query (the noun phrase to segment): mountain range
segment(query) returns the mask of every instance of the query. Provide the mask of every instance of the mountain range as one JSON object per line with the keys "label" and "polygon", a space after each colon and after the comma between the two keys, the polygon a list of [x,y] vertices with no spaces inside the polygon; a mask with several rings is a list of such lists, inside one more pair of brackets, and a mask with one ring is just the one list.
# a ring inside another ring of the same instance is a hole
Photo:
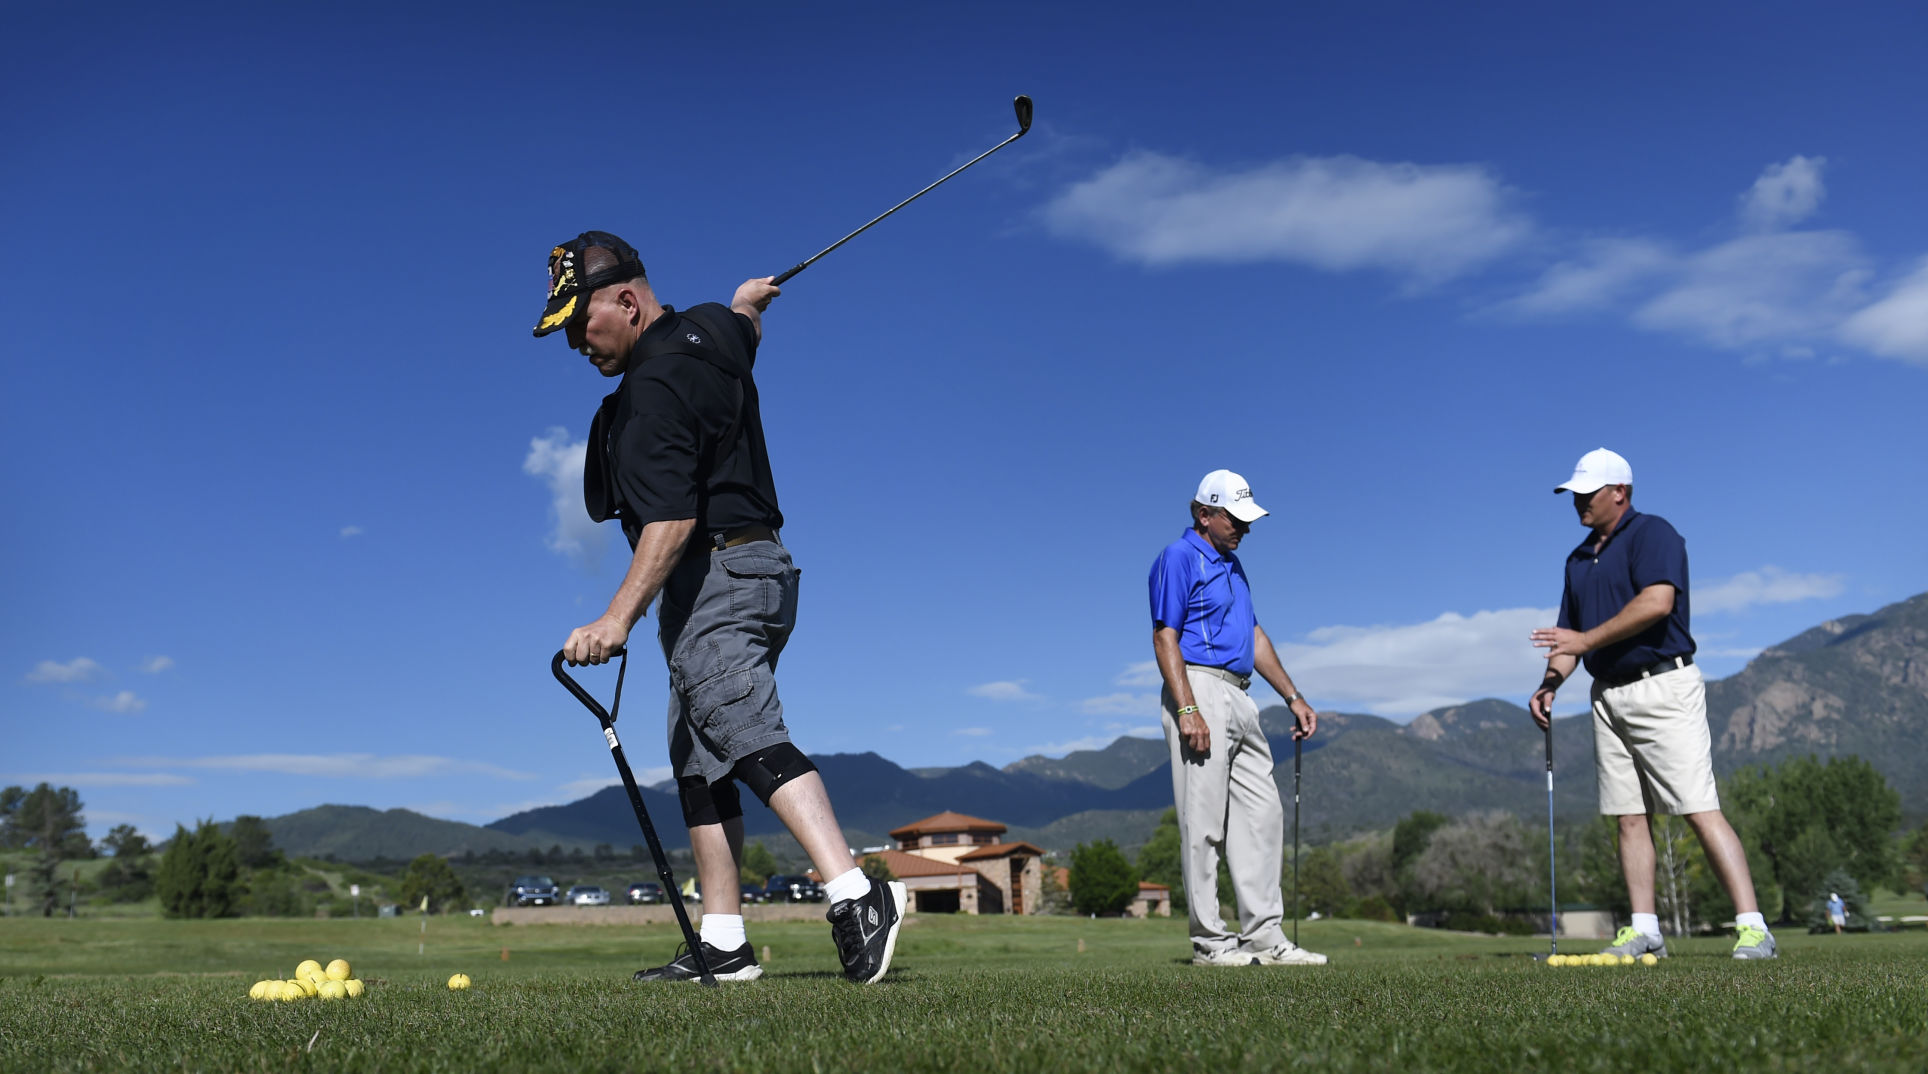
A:
{"label": "mountain range", "polygon": [[[1860,755],[1874,765],[1902,795],[1904,812],[1915,818],[1928,813],[1928,775],[1921,744],[1928,731],[1928,599],[1928,592],[1868,614],[1831,620],[1762,652],[1740,672],[1707,686],[1716,772],[1807,753]],[[1498,809],[1536,818],[1545,808],[1545,745],[1521,705],[1486,699],[1425,712],[1404,725],[1373,715],[1326,713],[1301,758],[1301,825],[1313,840],[1387,826],[1417,808],[1452,814]],[[1027,757],[999,769],[978,761],[961,767],[905,769],[874,753],[815,756],[853,846],[884,844],[890,829],[948,809],[1009,824],[1009,836],[1056,850],[1104,836],[1128,846],[1141,843],[1172,796],[1165,743],[1123,736],[1103,749],[1072,752],[1063,758]],[[292,853],[333,853],[342,858],[404,857],[416,852],[635,845],[641,837],[624,789],[615,785],[571,803],[519,812],[480,828],[396,811],[327,807],[268,820],[277,844]],[[1555,720],[1555,801],[1561,816],[1582,816],[1594,807],[1591,715]],[[1293,760],[1289,711],[1276,706],[1261,713],[1283,794],[1292,794]],[[665,786],[641,790],[665,845],[686,846],[676,796]],[[781,822],[746,794],[745,828],[752,837],[782,833]]]}

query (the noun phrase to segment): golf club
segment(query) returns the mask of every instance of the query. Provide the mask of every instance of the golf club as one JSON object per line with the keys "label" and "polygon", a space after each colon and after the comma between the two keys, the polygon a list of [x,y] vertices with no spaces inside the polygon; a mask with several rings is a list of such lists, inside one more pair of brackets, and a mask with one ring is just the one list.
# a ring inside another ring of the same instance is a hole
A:
{"label": "golf club", "polygon": [[779,286],[815,262],[882,220],[954,176],[1026,134],[1032,126],[1033,102],[1027,95],[1020,95],[1014,99],[1014,109],[1019,125],[1019,130],[983,153],[917,192],[823,250],[774,278],[773,283]]}
{"label": "golf club", "polygon": [[1550,949],[1548,957],[1557,954],[1557,894],[1555,860],[1553,784],[1553,755],[1552,712],[1547,712],[1548,721],[1545,731],[1545,761],[1548,809],[1549,844],[1549,882],[1550,916],[1549,921]]}
{"label": "golf club", "polygon": [[1302,740],[1294,735],[1294,764],[1293,859],[1294,890],[1293,895],[1293,943],[1297,947],[1300,910],[1299,816],[1300,806],[1300,782],[1302,751]]}
{"label": "golf club", "polygon": [[700,976],[701,983],[710,987],[719,987],[702,951],[702,944],[689,919],[682,898],[614,728],[627,661],[626,649],[618,649],[614,655],[621,655],[614,698],[608,711],[564,670],[565,653],[559,650],[552,659],[551,666],[554,677],[597,717],[658,871],[659,876]]}

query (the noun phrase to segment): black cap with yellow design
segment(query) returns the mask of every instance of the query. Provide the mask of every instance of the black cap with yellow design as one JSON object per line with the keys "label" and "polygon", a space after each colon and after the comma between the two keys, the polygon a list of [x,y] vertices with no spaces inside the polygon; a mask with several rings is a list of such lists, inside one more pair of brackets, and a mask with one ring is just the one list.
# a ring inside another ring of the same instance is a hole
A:
{"label": "black cap with yellow design", "polygon": [[[537,338],[563,328],[586,311],[589,296],[597,289],[612,284],[646,276],[643,264],[634,248],[615,235],[600,231],[586,231],[567,243],[554,247],[549,258],[549,283],[547,304],[533,333]],[[592,261],[601,267],[592,267]]]}

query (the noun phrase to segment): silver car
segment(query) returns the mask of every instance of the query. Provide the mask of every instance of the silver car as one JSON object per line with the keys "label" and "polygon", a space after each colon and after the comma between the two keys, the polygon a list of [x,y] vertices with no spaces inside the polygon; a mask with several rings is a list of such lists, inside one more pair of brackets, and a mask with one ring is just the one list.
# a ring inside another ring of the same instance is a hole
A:
{"label": "silver car", "polygon": [[567,905],[582,906],[607,906],[610,901],[608,893],[602,887],[586,885],[578,885],[569,889],[564,900]]}

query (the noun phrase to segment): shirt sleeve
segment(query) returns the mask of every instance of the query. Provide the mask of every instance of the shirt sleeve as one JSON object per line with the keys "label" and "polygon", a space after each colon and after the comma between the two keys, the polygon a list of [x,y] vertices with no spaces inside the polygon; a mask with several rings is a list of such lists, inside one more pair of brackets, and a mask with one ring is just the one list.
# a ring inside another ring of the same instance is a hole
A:
{"label": "shirt sleeve", "polygon": [[1150,609],[1154,627],[1168,627],[1182,632],[1187,616],[1190,595],[1196,573],[1191,560],[1182,546],[1175,545],[1165,549],[1153,563],[1149,578]]}
{"label": "shirt sleeve", "polygon": [[725,342],[731,351],[742,358],[747,365],[753,368],[759,343],[756,329],[748,317],[720,303],[705,303],[684,311],[684,315],[695,318],[714,335],[727,334],[727,338],[718,342]]}
{"label": "shirt sleeve", "polygon": [[1653,585],[1665,583],[1684,593],[1687,583],[1687,559],[1684,540],[1672,526],[1663,519],[1648,515],[1647,522],[1634,537],[1629,559],[1631,580],[1636,592]]}
{"label": "shirt sleeve", "polygon": [[1570,586],[1563,582],[1563,587],[1556,624],[1559,629],[1574,629],[1571,613],[1571,593]]}
{"label": "shirt sleeve", "polygon": [[701,437],[697,417],[666,383],[656,379],[645,379],[636,386],[631,415],[615,449],[621,461],[617,478],[622,498],[636,524],[696,518],[702,475],[698,473],[701,454]]}

